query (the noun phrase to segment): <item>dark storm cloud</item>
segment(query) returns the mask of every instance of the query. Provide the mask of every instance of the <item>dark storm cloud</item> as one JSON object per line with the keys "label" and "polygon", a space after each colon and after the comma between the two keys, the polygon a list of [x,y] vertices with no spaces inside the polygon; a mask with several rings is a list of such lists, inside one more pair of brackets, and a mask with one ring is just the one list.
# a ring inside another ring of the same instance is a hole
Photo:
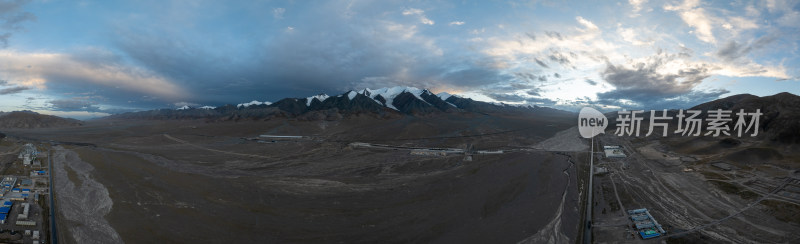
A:
{"label": "dark storm cloud", "polygon": [[[491,88],[483,89],[481,93],[497,101],[507,103],[521,103],[543,105],[554,105],[556,102],[550,99],[541,97],[542,89],[532,83],[526,82],[519,82],[517,83],[513,83],[498,85]],[[515,94],[523,90],[526,94]]]}
{"label": "dark storm cloud", "polygon": [[444,81],[466,87],[474,87],[486,84],[492,84],[506,81],[512,78],[511,76],[501,74],[496,70],[487,68],[475,67],[455,72],[446,73],[441,77]]}
{"label": "dark storm cloud", "polygon": [[[699,104],[717,99],[721,96],[730,92],[724,89],[716,89],[704,91],[694,90],[687,93],[666,97],[660,97],[648,96],[648,91],[629,90],[625,91],[615,90],[598,94],[598,99],[592,102],[593,104],[612,105],[630,109],[686,109]],[[623,102],[623,99],[636,102],[638,104],[630,104]]]}
{"label": "dark storm cloud", "polygon": [[590,79],[585,79],[585,82],[593,86],[597,85],[597,82]]}
{"label": "dark storm cloud", "polygon": [[528,90],[525,92],[529,95],[539,97],[537,96],[541,96],[541,91],[543,91],[539,88],[536,88]]}
{"label": "dark storm cloud", "polygon": [[535,62],[542,67],[547,68],[549,68],[549,66],[542,61],[537,58],[535,58]]}
{"label": "dark storm cloud", "polygon": [[491,93],[486,95],[500,102],[519,103],[537,104],[542,105],[552,105],[556,102],[548,98],[536,97],[528,97],[514,94],[496,93]]}
{"label": "dark storm cloud", "polygon": [[59,99],[55,100],[51,100],[46,102],[51,105],[51,109],[57,111],[82,111],[97,112],[101,111],[99,107],[95,104],[97,103],[87,100],[81,99]]}
{"label": "dark storm cloud", "polygon": [[526,100],[526,98],[522,96],[514,94],[496,93],[492,93],[488,94],[485,94],[491,98],[501,102],[522,102]]}
{"label": "dark storm cloud", "polygon": [[30,89],[29,87],[21,86],[15,86],[13,87],[12,87],[0,89],[0,95],[5,95],[18,93]]}
{"label": "dark storm cloud", "polygon": [[[673,74],[661,74],[656,71],[663,64],[679,56],[680,54],[672,55],[661,53],[649,59],[648,63],[639,63],[630,68],[625,66],[608,63],[606,69],[600,73],[604,80],[615,87],[614,90],[597,94],[599,104],[614,105],[625,107],[639,107],[648,106],[647,109],[681,108],[687,105],[693,105],[713,99],[730,91],[720,89],[707,91],[701,91],[693,89],[706,78],[710,76],[709,72],[713,68],[706,64],[684,68]],[[635,103],[631,105],[627,101]]]}
{"label": "dark storm cloud", "polygon": [[[506,82],[513,77],[500,73],[486,61],[484,54],[477,52],[451,51],[448,45],[437,46],[434,38],[420,34],[419,29],[428,27],[407,21],[397,12],[397,19],[385,19],[382,12],[402,10],[406,7],[375,3],[360,3],[358,15],[341,14],[350,11],[346,4],[328,3],[326,6],[288,11],[279,24],[270,16],[262,23],[252,23],[257,28],[282,28],[283,31],[261,32],[248,30],[250,37],[226,44],[227,39],[209,35],[211,41],[195,40],[192,36],[176,35],[158,26],[120,27],[115,34],[117,47],[136,63],[174,81],[194,96],[185,101],[208,105],[220,105],[224,103],[236,103],[253,100],[275,100],[287,97],[303,97],[323,92],[333,95],[352,89],[379,88],[384,86],[405,85],[426,88],[442,85],[469,88]],[[305,16],[315,16],[313,21],[295,21],[289,13]],[[208,27],[209,34],[225,31]],[[207,42],[218,43],[219,47],[207,48]]]}
{"label": "dark storm cloud", "polygon": [[778,38],[774,35],[765,35],[755,40],[748,44],[741,44],[733,40],[730,41],[725,44],[717,51],[716,55],[726,61],[732,61],[737,59],[746,55],[753,50],[761,48],[774,41]]}
{"label": "dark storm cloud", "polygon": [[540,97],[541,89],[537,88],[532,88],[534,89],[527,90],[526,94],[531,96],[526,96],[515,94],[496,92],[487,91],[483,93],[491,98],[500,102],[517,103],[524,103],[531,104],[544,105],[551,106],[555,104],[555,101],[551,99]]}
{"label": "dark storm cloud", "polygon": [[530,97],[525,99],[526,102],[532,104],[536,104],[540,105],[551,106],[555,105],[556,101],[553,100],[548,98],[538,97]]}
{"label": "dark storm cloud", "polygon": [[679,71],[675,74],[660,74],[655,71],[662,64],[658,61],[650,64],[639,63],[636,68],[628,68],[621,65],[618,66],[608,63],[606,69],[601,74],[604,79],[618,90],[631,90],[644,91],[651,95],[661,97],[676,95],[686,93],[699,84],[706,78],[710,76],[709,72],[710,68],[705,65],[697,67],[687,68]]}

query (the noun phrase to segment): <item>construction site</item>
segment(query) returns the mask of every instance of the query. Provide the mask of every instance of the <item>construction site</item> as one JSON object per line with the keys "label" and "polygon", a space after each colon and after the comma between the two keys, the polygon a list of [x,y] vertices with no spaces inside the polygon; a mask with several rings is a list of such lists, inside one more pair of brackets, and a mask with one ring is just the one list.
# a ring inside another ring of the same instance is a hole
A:
{"label": "construction site", "polygon": [[596,142],[602,146],[603,151],[595,153],[595,166],[605,168],[609,173],[594,175],[592,228],[593,242],[607,243],[641,241],[659,243],[682,243],[688,241],[710,243],[796,243],[800,237],[800,174],[787,166],[792,162],[789,156],[760,158],[749,156],[745,159],[728,155],[743,151],[764,150],[754,146],[757,142],[743,141],[742,145],[754,145],[733,150],[699,151],[695,148],[716,148],[719,140],[705,138],[669,138],[663,139],[631,138],[603,135],[595,138]]}

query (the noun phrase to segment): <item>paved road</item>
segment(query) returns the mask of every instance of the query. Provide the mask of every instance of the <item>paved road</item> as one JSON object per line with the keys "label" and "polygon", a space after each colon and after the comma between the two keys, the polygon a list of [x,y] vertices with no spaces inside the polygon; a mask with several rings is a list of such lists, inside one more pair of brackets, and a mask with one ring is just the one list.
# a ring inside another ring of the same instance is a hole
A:
{"label": "paved road", "polygon": [[55,216],[55,212],[54,195],[53,186],[55,182],[53,178],[53,165],[52,156],[48,148],[48,158],[49,172],[48,170],[49,178],[49,195],[50,205],[49,209],[50,213],[50,225],[51,243],[56,244],[58,243],[58,239]]}
{"label": "paved road", "polygon": [[593,137],[591,140],[590,163],[589,182],[587,190],[588,194],[586,204],[586,210],[584,218],[585,222],[584,223],[585,228],[584,231],[584,243],[592,243],[592,219],[593,197],[593,174],[594,143]]}

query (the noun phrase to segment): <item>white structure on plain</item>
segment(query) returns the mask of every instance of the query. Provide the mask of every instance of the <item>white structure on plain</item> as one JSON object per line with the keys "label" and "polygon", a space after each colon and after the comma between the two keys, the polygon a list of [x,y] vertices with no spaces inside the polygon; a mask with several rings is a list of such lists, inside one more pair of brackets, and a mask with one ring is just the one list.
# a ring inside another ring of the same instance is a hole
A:
{"label": "white structure on plain", "polygon": [[622,150],[623,149],[619,146],[604,146],[604,151],[607,158],[625,158],[626,156]]}
{"label": "white structure on plain", "polygon": [[265,138],[270,138],[287,139],[301,139],[305,137],[301,136],[295,136],[277,135],[260,135],[260,137]]}
{"label": "white structure on plain", "polygon": [[37,154],[38,154],[35,147],[34,147],[32,143],[28,143],[23,146],[23,148],[18,157],[19,159],[23,159],[23,164],[27,166],[27,165],[31,165],[31,164],[35,159]]}
{"label": "white structure on plain", "polygon": [[22,220],[26,220],[28,217],[30,206],[30,204],[28,203],[22,203],[23,209],[23,213],[22,213],[18,215],[18,219]]}
{"label": "white structure on plain", "polygon": [[16,225],[23,226],[36,226],[36,222],[34,221],[26,221],[18,220],[17,222],[16,220]]}

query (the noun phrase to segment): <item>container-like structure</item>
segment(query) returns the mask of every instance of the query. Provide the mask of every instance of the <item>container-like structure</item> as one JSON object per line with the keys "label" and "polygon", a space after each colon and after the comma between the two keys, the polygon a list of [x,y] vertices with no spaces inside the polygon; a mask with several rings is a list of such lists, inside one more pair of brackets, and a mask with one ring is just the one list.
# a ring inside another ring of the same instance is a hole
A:
{"label": "container-like structure", "polygon": [[628,213],[642,239],[647,239],[654,238],[666,233],[666,232],[662,227],[653,217],[646,208],[630,210],[629,209]]}

